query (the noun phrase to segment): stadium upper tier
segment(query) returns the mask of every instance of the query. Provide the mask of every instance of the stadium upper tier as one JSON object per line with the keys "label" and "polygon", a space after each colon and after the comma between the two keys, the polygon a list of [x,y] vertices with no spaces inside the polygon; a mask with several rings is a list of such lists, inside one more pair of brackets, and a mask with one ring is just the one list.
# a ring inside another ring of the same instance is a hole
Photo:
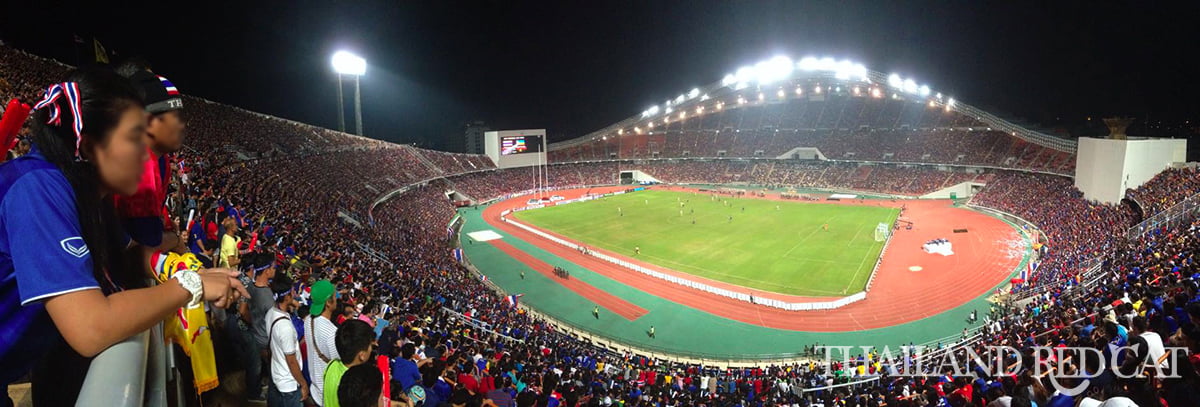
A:
{"label": "stadium upper tier", "polygon": [[1071,174],[1074,166],[1076,142],[1029,130],[932,90],[909,79],[868,70],[857,64],[807,58],[795,63],[785,58],[776,58],[753,67],[746,67],[707,87],[695,89],[620,122],[575,139],[552,144],[549,148],[552,161],[567,161],[651,157],[781,157],[796,148],[817,147],[829,159],[981,165]]}

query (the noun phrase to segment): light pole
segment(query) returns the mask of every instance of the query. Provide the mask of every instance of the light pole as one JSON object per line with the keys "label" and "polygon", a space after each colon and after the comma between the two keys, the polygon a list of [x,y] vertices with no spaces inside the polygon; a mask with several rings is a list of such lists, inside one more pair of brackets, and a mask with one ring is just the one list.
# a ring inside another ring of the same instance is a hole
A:
{"label": "light pole", "polygon": [[342,87],[342,74],[337,72],[337,89],[338,111],[338,130],[345,133],[344,107],[343,105],[344,101]]}
{"label": "light pole", "polygon": [[345,131],[343,99],[342,88],[342,75],[353,75],[355,82],[355,108],[356,134],[362,137],[361,96],[359,82],[359,77],[365,74],[366,67],[366,63],[364,59],[345,51],[337,51],[332,58],[332,64],[335,71],[338,75],[338,82],[339,130]]}

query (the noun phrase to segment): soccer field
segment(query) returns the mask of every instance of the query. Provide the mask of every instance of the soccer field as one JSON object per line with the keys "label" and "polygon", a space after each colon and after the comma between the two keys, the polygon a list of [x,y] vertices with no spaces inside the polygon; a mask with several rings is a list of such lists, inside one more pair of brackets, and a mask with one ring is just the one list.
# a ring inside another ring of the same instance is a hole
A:
{"label": "soccer field", "polygon": [[899,211],[893,208],[774,201],[723,196],[713,201],[708,194],[650,190],[624,194],[590,201],[519,212],[512,215],[518,220],[590,245],[682,272],[765,291],[804,296],[840,296],[862,291],[884,245],[874,240],[874,231],[879,222],[891,226]]}

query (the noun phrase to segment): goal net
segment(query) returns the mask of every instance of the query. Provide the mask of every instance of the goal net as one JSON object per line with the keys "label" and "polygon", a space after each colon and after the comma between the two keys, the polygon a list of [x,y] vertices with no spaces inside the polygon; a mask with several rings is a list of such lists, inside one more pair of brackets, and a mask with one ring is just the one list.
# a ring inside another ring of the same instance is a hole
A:
{"label": "goal net", "polygon": [[884,223],[879,223],[876,227],[874,236],[876,242],[882,242],[886,240],[889,234],[890,228]]}

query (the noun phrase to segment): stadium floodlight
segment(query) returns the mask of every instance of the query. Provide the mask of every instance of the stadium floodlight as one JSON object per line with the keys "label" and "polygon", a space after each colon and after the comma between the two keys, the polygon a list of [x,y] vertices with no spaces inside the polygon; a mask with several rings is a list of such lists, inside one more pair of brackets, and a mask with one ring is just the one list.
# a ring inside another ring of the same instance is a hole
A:
{"label": "stadium floodlight", "polygon": [[668,115],[672,113],[673,111],[674,110],[670,107],[667,107],[664,112],[664,115]]}
{"label": "stadium floodlight", "polygon": [[818,69],[819,63],[817,58],[813,57],[803,57],[797,64],[797,68],[804,71],[814,71]]}
{"label": "stadium floodlight", "polygon": [[744,84],[749,82],[753,80],[755,75],[755,71],[753,67],[744,66],[740,68],[735,72],[735,76],[736,82],[740,84]]}
{"label": "stadium floodlight", "polygon": [[804,93],[803,92],[801,87],[797,87],[795,90],[796,95],[800,96]]}
{"label": "stadium floodlight", "polygon": [[859,76],[854,63],[847,60],[843,60],[838,63],[835,70],[835,78],[842,79],[849,79],[853,76]]}
{"label": "stadium floodlight", "polygon": [[868,70],[864,65],[860,64],[855,64],[852,68],[852,74],[853,76],[865,81],[868,80]]}
{"label": "stadium floodlight", "polygon": [[837,71],[837,63],[834,59],[829,57],[825,57],[818,60],[817,67],[818,65],[818,70],[825,71]]}
{"label": "stadium floodlight", "polygon": [[688,94],[688,98],[691,99],[695,98],[700,95],[700,90],[697,88],[693,88]]}
{"label": "stadium floodlight", "polygon": [[931,91],[930,88],[926,85],[921,85],[918,90],[919,94],[923,97],[928,97]]}
{"label": "stadium floodlight", "polygon": [[765,96],[761,91],[758,95],[758,99],[760,102],[764,100],[765,100]]}
{"label": "stadium floodlight", "polygon": [[940,100],[944,97],[943,96],[939,91],[937,94],[936,92],[936,98]]}
{"label": "stadium floodlight", "polygon": [[361,97],[359,78],[365,74],[366,67],[366,63],[364,59],[346,51],[338,51],[333,54],[331,61],[333,67],[338,76],[338,84],[339,130],[345,132],[343,99],[342,92],[342,75],[352,75],[355,80],[355,114],[357,135],[362,136]]}
{"label": "stadium floodlight", "polygon": [[766,61],[760,62],[753,67],[758,84],[768,84],[785,79],[791,75],[794,69],[791,59],[785,56],[776,56]]}
{"label": "stadium floodlight", "polygon": [[700,99],[701,101],[705,101],[710,99],[710,96],[707,94],[703,94]]}
{"label": "stadium floodlight", "polygon": [[786,94],[785,93],[781,88],[777,93],[778,97],[782,99],[783,98],[784,98]]}
{"label": "stadium floodlight", "polygon": [[947,106],[954,106],[956,102],[955,103],[955,99],[951,97],[951,98],[948,99]]}
{"label": "stadium floodlight", "polygon": [[659,107],[655,105],[656,106],[652,106],[646,111],[650,114],[648,115],[653,115],[658,113],[659,109]]}
{"label": "stadium floodlight", "polygon": [[918,89],[917,83],[912,79],[906,79],[903,83],[903,90],[908,93],[917,93]]}
{"label": "stadium floodlight", "polygon": [[814,93],[819,95],[820,93],[821,95],[821,88],[822,87],[818,86],[814,88]]}
{"label": "stadium floodlight", "polygon": [[675,100],[675,104],[679,104],[685,101],[686,100],[686,96],[684,94],[680,94]]}
{"label": "stadium floodlight", "polygon": [[336,73],[348,75],[356,75],[360,76],[365,74],[366,67],[366,63],[364,59],[346,51],[337,51],[332,58],[332,64]]}
{"label": "stadium floodlight", "polygon": [[888,85],[892,87],[897,89],[902,88],[904,83],[902,78],[898,74],[894,74],[889,75],[888,80]]}
{"label": "stadium floodlight", "polygon": [[726,74],[722,79],[721,84],[724,86],[728,86],[733,85],[737,83],[737,79],[735,75],[733,74]]}

